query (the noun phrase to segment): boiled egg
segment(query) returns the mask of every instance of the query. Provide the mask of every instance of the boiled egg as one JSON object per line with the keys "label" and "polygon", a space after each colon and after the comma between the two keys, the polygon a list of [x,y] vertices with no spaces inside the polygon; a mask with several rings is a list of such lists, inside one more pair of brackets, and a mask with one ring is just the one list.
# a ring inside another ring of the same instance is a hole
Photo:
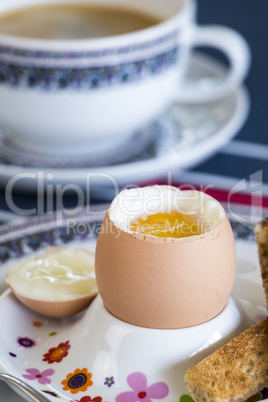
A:
{"label": "boiled egg", "polygon": [[165,329],[189,327],[203,323],[218,315],[226,306],[234,281],[236,260],[235,255],[235,245],[232,230],[224,209],[220,203],[205,193],[194,190],[183,190],[170,186],[150,186],[124,190],[113,200],[103,222],[97,241],[95,266],[98,289],[106,307],[114,316],[128,323],[144,327]]}
{"label": "boiled egg", "polygon": [[49,247],[43,254],[20,261],[12,266],[7,276],[7,281],[8,285],[19,300],[34,311],[52,317],[62,317],[74,314],[80,311],[89,305],[98,292],[95,278],[94,259],[94,254],[82,249]]}

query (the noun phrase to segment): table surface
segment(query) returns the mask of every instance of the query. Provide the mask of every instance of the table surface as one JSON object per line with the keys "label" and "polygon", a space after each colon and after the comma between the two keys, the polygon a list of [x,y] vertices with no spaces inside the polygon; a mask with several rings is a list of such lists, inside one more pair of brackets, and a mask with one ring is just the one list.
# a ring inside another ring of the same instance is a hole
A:
{"label": "table surface", "polygon": [[[217,182],[219,188],[226,178],[231,178],[235,180],[244,179],[248,180],[252,174],[262,171],[263,183],[261,190],[264,194],[268,195],[266,188],[268,181],[268,104],[267,100],[268,92],[268,80],[267,76],[268,66],[268,53],[267,49],[268,29],[268,0],[200,0],[198,7],[198,23],[203,24],[221,24],[229,26],[240,32],[246,39],[250,46],[252,54],[252,66],[246,81],[246,85],[249,91],[251,99],[251,111],[247,121],[234,140],[244,142],[248,145],[241,150],[233,152],[231,144],[198,166],[183,175],[174,173],[176,180],[180,182],[196,176],[201,182],[203,177],[205,181]],[[0,382],[0,401],[7,402],[20,402],[23,400],[4,384]],[[28,208],[36,206],[37,199],[35,195],[23,194],[16,194],[16,204]],[[0,210],[8,211],[5,199],[5,189],[0,189]],[[66,197],[65,202],[66,207],[75,205],[76,200]]]}

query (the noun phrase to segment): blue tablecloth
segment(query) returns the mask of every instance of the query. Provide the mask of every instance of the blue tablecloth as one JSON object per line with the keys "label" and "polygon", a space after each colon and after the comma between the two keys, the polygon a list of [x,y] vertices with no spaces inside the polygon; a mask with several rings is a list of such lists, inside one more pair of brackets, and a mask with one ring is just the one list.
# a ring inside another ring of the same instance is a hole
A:
{"label": "blue tablecloth", "polygon": [[221,152],[193,170],[198,171],[212,173],[229,176],[234,176],[242,178],[247,178],[253,173],[259,170],[263,170],[264,183],[268,183],[268,78],[268,51],[267,47],[268,33],[268,2],[265,0],[255,0],[254,2],[249,0],[219,0],[215,1],[211,0],[199,0],[198,20],[200,24],[205,24],[209,23],[222,24],[229,26],[240,32],[246,39],[251,49],[252,57],[252,63],[250,71],[246,81],[246,86],[248,87],[251,99],[251,109],[249,117],[245,125],[238,134],[236,138],[238,140],[264,145],[265,155],[260,160],[258,153],[253,153],[245,157],[241,156],[231,155]]}

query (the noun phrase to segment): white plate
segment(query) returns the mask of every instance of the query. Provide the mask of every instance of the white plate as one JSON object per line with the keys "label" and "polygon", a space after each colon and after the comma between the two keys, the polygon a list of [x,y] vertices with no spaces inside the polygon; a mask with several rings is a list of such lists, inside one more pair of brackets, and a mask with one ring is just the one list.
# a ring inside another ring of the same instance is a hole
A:
{"label": "white plate", "polygon": [[[53,347],[57,347],[61,342],[65,343],[70,338],[73,346],[77,336],[72,336],[84,315],[74,318],[59,320],[45,318],[29,310],[16,301],[12,295],[8,294],[1,299],[0,306],[1,325],[0,330],[0,368],[5,371],[18,376],[27,375],[34,377],[33,372],[26,372],[26,369],[35,368],[44,376],[43,370],[53,369],[47,373],[47,378],[52,379],[51,374],[60,367],[65,367],[66,374],[73,374],[75,369],[72,365],[77,363],[76,359],[72,360],[70,350],[68,361],[49,363],[43,360],[45,354]],[[96,207],[92,207],[90,211],[83,210],[75,217],[62,216],[60,222],[58,215],[37,217],[3,226],[0,230],[0,258],[2,262],[0,269],[0,292],[6,288],[4,278],[11,265],[16,259],[24,258],[42,251],[45,247],[53,245],[57,246],[82,247],[94,250],[98,230],[108,206],[102,205]],[[261,278],[253,232],[254,223],[245,226],[234,220],[229,216],[232,225],[236,241],[237,253],[237,271],[233,293],[252,324],[259,321],[267,315],[264,293],[262,289]],[[87,391],[72,395],[69,390],[63,393],[61,382],[62,378],[57,378],[58,383],[41,384],[35,379],[27,379],[30,385],[42,390],[56,393],[63,400],[79,399],[90,394],[92,398],[100,395],[94,394],[94,387],[89,387]],[[114,385],[113,383],[116,379],[116,370],[108,375],[103,370],[103,402],[107,400],[107,396]],[[0,394],[5,402],[19,402],[23,400],[4,385],[0,383]],[[251,214],[249,210],[232,205],[231,212],[245,218]],[[81,357],[94,351],[94,345],[83,345],[77,354]],[[119,338],[113,338],[112,346],[117,344],[123,335],[118,333]],[[190,400],[177,394],[177,401],[186,402]],[[51,401],[59,400],[55,395],[46,394]],[[104,362],[109,356],[105,354],[100,361]],[[130,390],[125,382],[126,391]],[[150,374],[146,373],[149,382]],[[113,396],[109,401],[114,402]],[[170,402],[167,397],[163,400]],[[109,336],[115,336],[115,332]]]}
{"label": "white plate", "polygon": [[[42,180],[43,186],[63,185],[72,183],[91,190],[110,188],[117,190],[117,186],[121,187],[133,183],[140,183],[165,174],[172,169],[182,170],[196,165],[217,151],[236,135],[246,120],[249,110],[249,100],[246,88],[242,87],[235,90],[229,97],[219,101],[206,104],[190,105],[175,103],[167,111],[164,118],[176,126],[171,135],[165,135],[165,129],[154,135],[153,143],[134,159],[124,163],[98,166],[85,166],[81,168],[58,168],[17,166],[0,161],[0,184],[5,185],[16,175],[12,183],[16,183],[16,188],[31,191],[36,191],[37,182]],[[188,79],[189,85],[214,86],[225,74],[225,68],[213,59],[195,53],[192,57],[188,73]]]}

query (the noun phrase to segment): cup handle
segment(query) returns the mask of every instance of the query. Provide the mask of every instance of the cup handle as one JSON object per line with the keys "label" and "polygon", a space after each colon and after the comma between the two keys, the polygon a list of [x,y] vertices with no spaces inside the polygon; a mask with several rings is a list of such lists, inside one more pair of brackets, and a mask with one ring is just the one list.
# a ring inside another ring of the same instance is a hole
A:
{"label": "cup handle", "polygon": [[246,76],[249,69],[251,57],[249,46],[243,37],[233,29],[226,27],[214,25],[201,27],[194,25],[193,28],[191,42],[191,47],[200,46],[206,46],[215,48],[223,52],[228,58],[230,62],[230,67],[225,79],[220,83],[218,83],[209,88],[192,88],[182,84],[176,94],[176,100],[177,100],[187,103],[198,103],[214,101],[224,97],[231,93],[236,88],[240,86]]}

